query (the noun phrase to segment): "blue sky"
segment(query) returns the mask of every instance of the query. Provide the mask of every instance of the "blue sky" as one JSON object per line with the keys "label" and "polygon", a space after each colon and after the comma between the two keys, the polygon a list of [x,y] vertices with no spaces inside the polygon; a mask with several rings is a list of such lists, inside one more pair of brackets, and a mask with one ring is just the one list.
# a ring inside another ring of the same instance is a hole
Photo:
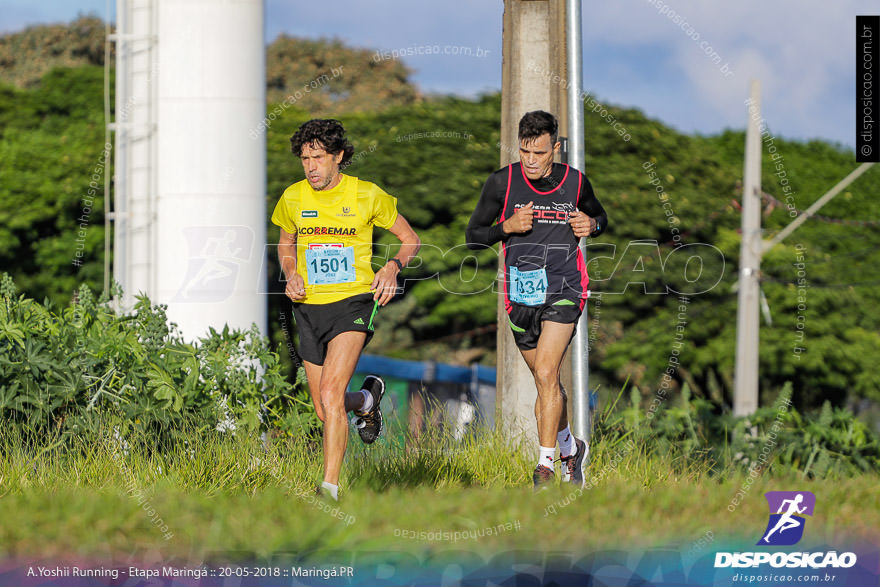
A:
{"label": "blue sky", "polygon": [[[747,113],[744,105],[751,77],[761,78],[763,92],[763,114],[773,135],[801,139],[822,138],[852,147],[855,142],[855,15],[880,12],[877,1],[843,0],[828,2],[787,0],[723,2],[699,0],[614,0],[610,2],[583,1],[584,87],[602,102],[636,108],[682,131],[712,134],[727,128],[745,128]],[[418,3],[407,0],[308,2],[266,0],[267,42],[282,34],[313,38],[337,38],[353,47],[390,50],[430,46],[471,48],[472,56],[433,54],[402,59],[415,72],[413,79],[424,92],[471,96],[501,88],[501,22],[504,3],[500,0],[450,0]],[[11,32],[32,24],[68,21],[81,14],[107,15],[107,0],[0,0],[0,32]],[[725,74],[706,52],[715,52],[731,73]],[[112,20],[116,4],[109,2]],[[485,54],[477,58],[477,47]]]}

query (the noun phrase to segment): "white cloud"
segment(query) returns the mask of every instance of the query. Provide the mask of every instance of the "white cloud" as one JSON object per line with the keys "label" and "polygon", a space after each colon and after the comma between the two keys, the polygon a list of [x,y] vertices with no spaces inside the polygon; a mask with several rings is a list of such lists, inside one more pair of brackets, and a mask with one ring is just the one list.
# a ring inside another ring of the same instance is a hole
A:
{"label": "white cloud", "polygon": [[[877,6],[852,0],[837,2],[800,2],[793,0],[710,3],[687,0],[665,2],[667,14],[660,14],[652,0],[619,0],[613,3],[597,4],[585,12],[584,34],[613,51],[641,48],[646,54],[661,51],[668,55],[666,66],[683,74],[682,80],[667,79],[661,94],[693,102],[694,110],[716,113],[718,130],[724,126],[744,127],[742,105],[751,77],[761,78],[767,118],[771,125],[789,136],[808,137],[819,135],[851,144],[855,138],[850,136],[852,109],[847,102],[854,51],[855,15]],[[708,44],[735,73],[726,78],[719,74],[718,67],[703,51],[700,42]],[[674,111],[671,104],[637,105],[660,111]],[[675,126],[689,128],[685,120],[667,120]],[[688,22],[686,30],[669,17],[674,11],[680,23]],[[607,88],[608,94],[616,94],[615,89]],[[687,35],[700,36],[697,42]]]}

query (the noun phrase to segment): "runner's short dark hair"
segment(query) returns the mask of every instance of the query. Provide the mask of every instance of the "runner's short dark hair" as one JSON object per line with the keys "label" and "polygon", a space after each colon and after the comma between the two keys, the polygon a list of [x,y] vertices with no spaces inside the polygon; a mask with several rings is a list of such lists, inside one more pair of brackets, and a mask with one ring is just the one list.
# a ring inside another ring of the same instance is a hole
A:
{"label": "runner's short dark hair", "polygon": [[339,166],[342,170],[350,164],[354,151],[354,146],[345,138],[345,131],[340,121],[333,119],[313,119],[304,123],[294,134],[290,139],[292,153],[300,158],[304,144],[323,148],[326,152],[334,155],[343,152],[343,157]]}
{"label": "runner's short dark hair", "polygon": [[525,140],[534,140],[547,132],[550,136],[551,147],[557,142],[558,134],[558,122],[555,116],[545,111],[539,110],[526,113],[521,119],[519,123],[518,137],[520,141]]}

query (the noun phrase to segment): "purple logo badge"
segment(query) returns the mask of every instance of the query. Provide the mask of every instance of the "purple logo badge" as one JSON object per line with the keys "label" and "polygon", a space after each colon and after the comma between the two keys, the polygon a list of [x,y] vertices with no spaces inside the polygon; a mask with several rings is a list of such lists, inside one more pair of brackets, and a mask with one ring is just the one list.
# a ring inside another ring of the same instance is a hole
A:
{"label": "purple logo badge", "polygon": [[768,524],[763,536],[756,545],[790,546],[798,543],[802,538],[806,520],[805,516],[813,516],[816,499],[814,493],[807,491],[774,491],[765,493],[770,512]]}

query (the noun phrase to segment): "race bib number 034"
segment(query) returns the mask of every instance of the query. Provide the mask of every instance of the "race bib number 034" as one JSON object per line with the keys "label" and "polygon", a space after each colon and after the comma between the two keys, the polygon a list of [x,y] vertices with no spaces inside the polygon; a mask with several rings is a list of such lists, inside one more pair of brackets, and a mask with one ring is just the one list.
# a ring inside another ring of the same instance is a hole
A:
{"label": "race bib number 034", "polygon": [[545,300],[545,295],[547,288],[547,281],[546,270],[543,268],[531,271],[520,271],[515,267],[510,267],[510,298],[513,302],[530,306],[535,306],[543,304]]}
{"label": "race bib number 034", "polygon": [[354,249],[350,247],[318,247],[306,249],[306,260],[308,275],[308,281],[309,285],[334,284],[353,282],[357,279],[354,264]]}

